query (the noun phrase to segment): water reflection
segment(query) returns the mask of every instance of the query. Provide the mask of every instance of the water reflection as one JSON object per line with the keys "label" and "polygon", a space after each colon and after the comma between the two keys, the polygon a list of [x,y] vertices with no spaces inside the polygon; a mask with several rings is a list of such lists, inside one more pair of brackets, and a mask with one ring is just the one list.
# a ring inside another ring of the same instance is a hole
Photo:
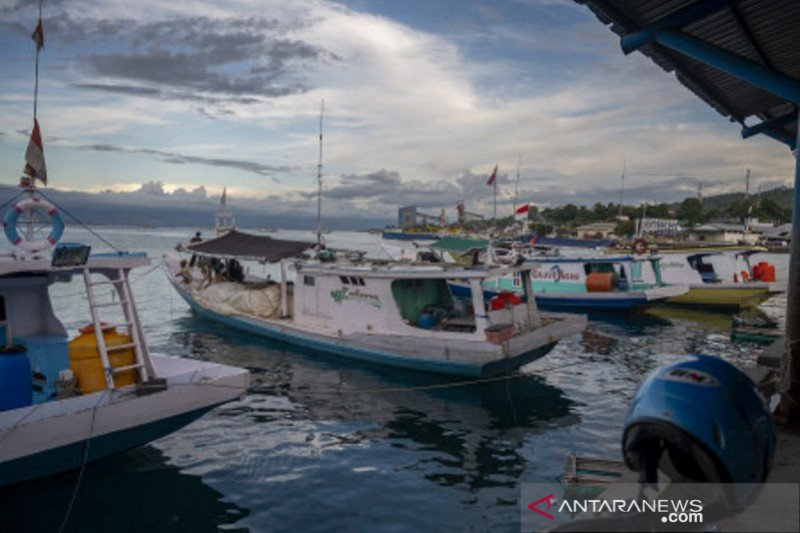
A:
{"label": "water reflection", "polygon": [[[564,393],[538,376],[518,375],[487,383],[452,386],[460,380],[428,374],[356,364],[302,350],[288,350],[283,346],[258,337],[238,333],[204,320],[187,318],[175,321],[178,327],[171,341],[172,346],[180,345],[188,356],[248,367],[251,371],[251,397],[246,409],[248,418],[258,424],[291,421],[301,426],[305,420],[324,425],[324,430],[304,429],[309,447],[318,446],[323,449],[355,447],[388,442],[392,449],[410,454],[413,459],[399,468],[406,472],[413,472],[438,485],[474,491],[493,486],[515,487],[527,465],[522,449],[531,436],[556,428],[579,424],[580,417]],[[292,407],[275,403],[276,398],[288,399]],[[292,440],[291,430],[285,429],[284,439]],[[262,440],[263,446],[276,447],[275,442]]]}
{"label": "water reflection", "polygon": [[656,306],[648,309],[647,313],[652,316],[660,318],[670,323],[684,323],[688,322],[696,327],[699,325],[706,329],[730,332],[732,324],[730,312],[718,312],[697,308],[687,308],[675,306]]}
{"label": "water reflection", "polygon": [[[248,515],[249,511],[224,500],[222,494],[206,485],[200,477],[183,473],[178,468],[169,465],[161,451],[151,446],[145,446],[117,456],[89,464],[86,468],[80,488],[65,531],[146,531],[161,530],[206,531],[230,525]],[[77,471],[0,489],[0,514],[3,520],[2,531],[58,531],[62,524],[75,488],[78,476]]]}

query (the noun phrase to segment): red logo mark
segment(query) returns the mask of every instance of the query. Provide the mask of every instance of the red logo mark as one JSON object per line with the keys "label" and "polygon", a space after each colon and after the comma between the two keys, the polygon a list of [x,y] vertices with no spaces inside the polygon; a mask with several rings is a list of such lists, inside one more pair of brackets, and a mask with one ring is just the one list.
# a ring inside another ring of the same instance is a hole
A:
{"label": "red logo mark", "polygon": [[545,502],[547,503],[547,510],[550,511],[552,504],[552,499],[554,498],[554,494],[550,494],[528,505],[528,509],[537,513],[547,518],[548,519],[553,520],[554,516],[538,508],[539,505]]}

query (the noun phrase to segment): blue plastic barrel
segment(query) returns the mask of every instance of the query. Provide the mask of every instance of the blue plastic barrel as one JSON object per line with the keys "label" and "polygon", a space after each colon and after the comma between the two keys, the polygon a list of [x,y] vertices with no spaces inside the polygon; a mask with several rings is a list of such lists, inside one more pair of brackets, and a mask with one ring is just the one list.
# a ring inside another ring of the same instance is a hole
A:
{"label": "blue plastic barrel", "polygon": [[418,328],[428,329],[433,328],[436,324],[436,318],[434,314],[430,313],[420,313],[418,321]]}
{"label": "blue plastic barrel", "polygon": [[0,349],[0,412],[27,406],[33,404],[31,377],[31,367],[24,346],[15,346],[11,348]]}

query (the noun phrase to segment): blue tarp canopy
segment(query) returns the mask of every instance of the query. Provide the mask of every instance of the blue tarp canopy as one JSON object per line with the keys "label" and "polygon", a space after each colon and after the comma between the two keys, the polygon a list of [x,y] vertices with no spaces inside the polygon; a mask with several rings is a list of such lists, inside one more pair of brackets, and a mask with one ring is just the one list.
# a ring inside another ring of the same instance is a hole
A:
{"label": "blue tarp canopy", "polygon": [[517,242],[530,243],[539,246],[569,247],[590,248],[607,248],[614,244],[614,240],[604,239],[583,239],[560,237],[548,237],[538,236],[533,233],[529,233],[517,237],[513,240]]}

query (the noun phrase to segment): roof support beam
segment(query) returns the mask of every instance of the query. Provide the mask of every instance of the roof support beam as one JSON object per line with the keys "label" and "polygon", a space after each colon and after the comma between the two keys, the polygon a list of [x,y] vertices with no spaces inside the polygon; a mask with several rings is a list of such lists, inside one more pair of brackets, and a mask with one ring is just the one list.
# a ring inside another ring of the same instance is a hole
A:
{"label": "roof support beam", "polygon": [[621,46],[624,53],[629,54],[633,52],[655,40],[657,34],[663,30],[674,29],[679,29],[698,20],[705,18],[736,3],[739,0],[702,0],[690,4],[682,9],[668,15],[635,32],[626,35],[621,38]]}
{"label": "roof support beam", "polygon": [[762,133],[773,128],[782,126],[791,122],[796,119],[796,113],[794,111],[778,117],[771,118],[767,120],[751,126],[744,126],[741,132],[743,140],[757,134]]}
{"label": "roof support beam", "polygon": [[780,96],[800,106],[800,80],[794,78],[780,72],[697,38],[675,30],[664,30],[656,34],[655,40],[660,44],[746,81],[760,88]]}
{"label": "roof support beam", "polygon": [[796,146],[796,140],[789,135],[770,129],[763,130],[761,133],[788,146],[790,150],[794,150]]}

